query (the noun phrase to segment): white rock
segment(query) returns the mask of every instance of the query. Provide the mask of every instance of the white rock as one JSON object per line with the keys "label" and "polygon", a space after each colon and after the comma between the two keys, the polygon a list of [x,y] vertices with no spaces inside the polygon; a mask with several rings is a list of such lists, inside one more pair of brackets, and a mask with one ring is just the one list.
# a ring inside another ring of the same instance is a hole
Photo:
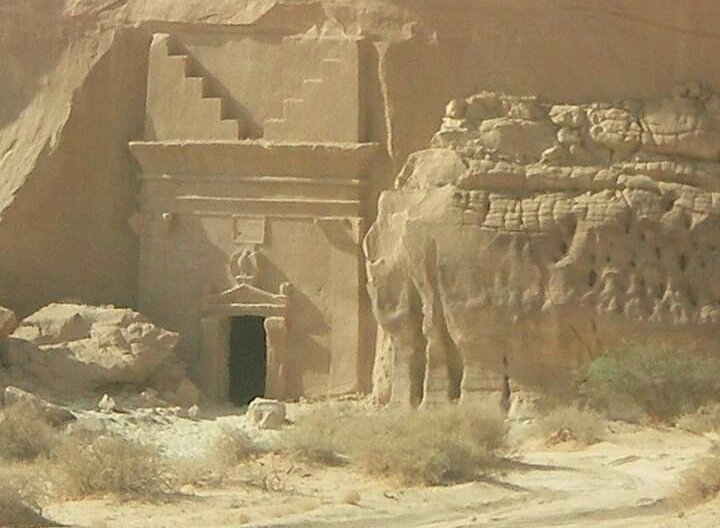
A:
{"label": "white rock", "polygon": [[250,403],[247,414],[249,420],[261,429],[277,429],[281,427],[285,424],[286,414],[286,407],[284,403],[274,400],[260,398],[256,398]]}
{"label": "white rock", "polygon": [[98,409],[103,412],[109,413],[115,411],[117,407],[115,400],[110,396],[108,394],[104,394],[98,404]]}

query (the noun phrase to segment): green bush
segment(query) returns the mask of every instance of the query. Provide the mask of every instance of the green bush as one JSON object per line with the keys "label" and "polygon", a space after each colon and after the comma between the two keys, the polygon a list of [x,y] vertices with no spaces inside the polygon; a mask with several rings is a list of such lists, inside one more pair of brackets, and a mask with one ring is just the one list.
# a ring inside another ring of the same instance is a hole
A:
{"label": "green bush", "polygon": [[592,361],[584,372],[583,391],[595,407],[606,409],[623,404],[640,407],[652,420],[670,423],[683,414],[694,412],[704,405],[720,399],[720,359],[665,346],[646,343],[629,343]]}

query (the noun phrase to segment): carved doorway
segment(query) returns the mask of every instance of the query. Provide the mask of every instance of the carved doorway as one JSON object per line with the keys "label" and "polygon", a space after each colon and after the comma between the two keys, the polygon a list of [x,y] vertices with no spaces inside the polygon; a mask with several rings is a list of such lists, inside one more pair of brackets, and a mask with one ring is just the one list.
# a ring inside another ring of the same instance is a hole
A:
{"label": "carved doorway", "polygon": [[228,366],[229,382],[228,393],[229,399],[234,405],[243,406],[249,403],[256,397],[262,397],[266,395],[267,359],[266,333],[264,323],[266,317],[251,315],[231,317]]}
{"label": "carved doorway", "polygon": [[237,285],[220,293],[206,295],[204,301],[204,314],[202,319],[203,385],[208,394],[218,401],[230,401],[238,405],[244,405],[259,395],[275,399],[284,399],[286,390],[288,321],[287,315],[292,286],[288,283],[281,283],[279,293],[272,293],[257,286],[257,254],[253,251],[243,250],[232,257],[230,268]]}

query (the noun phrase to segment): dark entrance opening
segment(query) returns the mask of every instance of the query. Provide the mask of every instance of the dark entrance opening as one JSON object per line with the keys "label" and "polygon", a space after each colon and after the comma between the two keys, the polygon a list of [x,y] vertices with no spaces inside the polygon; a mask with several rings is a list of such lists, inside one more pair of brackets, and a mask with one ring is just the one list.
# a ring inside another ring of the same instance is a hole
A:
{"label": "dark entrance opening", "polygon": [[231,402],[239,406],[246,405],[256,397],[265,395],[266,363],[266,335],[264,327],[264,317],[258,316],[241,316],[231,318],[229,366],[229,398]]}

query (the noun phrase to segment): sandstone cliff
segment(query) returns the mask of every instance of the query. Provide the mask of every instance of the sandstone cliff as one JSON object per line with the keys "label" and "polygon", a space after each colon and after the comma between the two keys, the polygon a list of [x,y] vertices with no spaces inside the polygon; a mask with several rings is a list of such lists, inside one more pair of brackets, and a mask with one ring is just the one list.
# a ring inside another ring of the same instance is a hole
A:
{"label": "sandstone cliff", "polygon": [[447,100],[481,90],[539,94],[551,101],[575,101],[660,96],[676,84],[695,78],[718,84],[720,75],[712,66],[717,56],[717,4],[709,0],[682,2],[647,0],[634,2],[521,0],[506,1],[312,0],[179,1],[11,0],[0,5],[0,76],[3,80],[0,114],[0,300],[24,315],[50,301],[71,297],[87,301],[132,305],[135,299],[137,243],[125,221],[136,208],[135,168],[127,152],[126,141],[142,137],[148,45],[155,31],[240,34],[252,25],[279,34],[312,39],[364,35],[368,42],[367,82],[363,88],[367,125],[366,140],[384,143],[387,156],[379,161],[369,193],[375,195],[387,188],[408,154],[428,144]]}
{"label": "sandstone cliff", "polygon": [[662,99],[551,105],[532,97],[517,97],[485,92],[449,103],[441,130],[434,136],[432,149],[413,154],[396,181],[396,189],[382,194],[378,218],[366,240],[370,294],[385,337],[376,362],[376,388],[379,399],[408,403],[502,395],[519,388],[554,389],[570,382],[570,370],[623,340],[652,339],[680,345],[716,347],[720,313],[720,276],[718,272],[720,217],[720,98],[700,84],[676,87],[671,96]]}

